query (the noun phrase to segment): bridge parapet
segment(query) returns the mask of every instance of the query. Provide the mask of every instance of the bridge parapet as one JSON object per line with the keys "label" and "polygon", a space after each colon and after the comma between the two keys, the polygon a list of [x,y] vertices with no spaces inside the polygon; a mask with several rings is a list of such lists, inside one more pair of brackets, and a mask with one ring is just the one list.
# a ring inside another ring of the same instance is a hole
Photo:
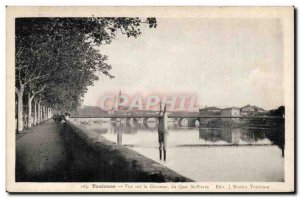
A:
{"label": "bridge parapet", "polygon": [[[169,113],[168,118],[193,118],[197,119],[206,118],[220,118],[244,119],[259,119],[274,120],[272,119],[279,120],[283,120],[286,118],[279,116],[213,116],[195,115],[184,115],[170,114]],[[77,115],[73,116],[69,116],[72,118],[114,118],[112,119],[119,118],[157,118],[161,117],[157,114],[158,115],[137,115],[131,114],[133,115],[104,115],[94,116],[96,115],[90,116],[81,116]]]}

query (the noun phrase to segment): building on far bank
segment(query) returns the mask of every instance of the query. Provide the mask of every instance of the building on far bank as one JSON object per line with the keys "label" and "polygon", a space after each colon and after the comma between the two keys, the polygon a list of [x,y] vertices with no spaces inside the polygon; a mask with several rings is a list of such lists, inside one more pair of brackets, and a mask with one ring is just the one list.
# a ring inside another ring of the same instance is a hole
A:
{"label": "building on far bank", "polygon": [[199,109],[200,116],[201,115],[220,115],[222,110],[220,108],[214,107],[204,107],[206,108]]}
{"label": "building on far bank", "polygon": [[261,108],[256,106],[247,105],[243,107],[240,109],[240,114],[243,115],[247,116],[248,115],[252,115],[258,113],[262,113],[266,112],[265,110]]}
{"label": "building on far bank", "polygon": [[222,109],[221,114],[221,116],[240,116],[240,108],[235,107],[232,107],[228,108]]}
{"label": "building on far bank", "polygon": [[217,107],[211,106],[213,107],[207,107],[200,109],[199,110],[199,114],[202,115],[207,115],[216,116],[214,115],[221,116],[247,116],[252,115],[261,114],[266,112],[266,110],[256,106],[247,105],[245,106],[240,108],[238,107],[232,107],[221,109]]}
{"label": "building on far bank", "polygon": [[99,117],[105,115],[109,114],[108,113],[108,112],[104,110],[99,107],[95,106],[87,106],[83,105],[78,108],[78,109],[74,111],[70,111],[69,113],[71,116],[86,117]]}

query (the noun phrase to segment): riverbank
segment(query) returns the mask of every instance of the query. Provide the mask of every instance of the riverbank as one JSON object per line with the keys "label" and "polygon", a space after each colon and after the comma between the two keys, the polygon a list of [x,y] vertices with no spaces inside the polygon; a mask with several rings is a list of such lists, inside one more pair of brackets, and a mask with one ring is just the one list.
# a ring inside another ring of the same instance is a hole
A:
{"label": "riverbank", "polygon": [[145,157],[140,154],[125,147],[109,141],[95,133],[78,126],[71,122],[59,123],[52,120],[48,120],[37,126],[24,131],[16,136],[16,181],[19,182],[183,182],[191,180],[182,176],[158,163]]}
{"label": "riverbank", "polygon": [[[182,176],[166,167],[142,155],[137,152],[108,140],[97,133],[92,131],[89,131],[83,127],[79,126],[69,120],[65,125],[65,134],[68,141],[68,146],[73,149],[73,159],[80,159],[80,163],[84,163],[85,167],[91,170],[95,178],[98,175],[102,175],[102,181],[110,182],[190,182],[191,180]],[[80,143],[80,146],[74,145]]]}

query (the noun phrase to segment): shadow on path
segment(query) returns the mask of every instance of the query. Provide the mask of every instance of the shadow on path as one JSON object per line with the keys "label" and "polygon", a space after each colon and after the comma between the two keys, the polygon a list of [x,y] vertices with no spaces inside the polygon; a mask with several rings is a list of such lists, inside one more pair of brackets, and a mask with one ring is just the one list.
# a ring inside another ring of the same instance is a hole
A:
{"label": "shadow on path", "polygon": [[16,181],[24,181],[41,181],[46,182],[63,181],[66,176],[67,160],[67,153],[65,149],[64,142],[62,137],[63,131],[63,124],[54,122],[53,120],[49,120],[16,136]]}
{"label": "shadow on path", "polygon": [[168,169],[141,155],[127,149],[116,149],[116,144],[104,142],[98,145],[96,150],[94,143],[91,147],[81,138],[66,124],[54,122],[53,120],[48,120],[42,124],[23,132],[22,135],[17,135],[16,146],[16,182],[160,182],[173,181],[177,182],[184,181],[192,181]]}

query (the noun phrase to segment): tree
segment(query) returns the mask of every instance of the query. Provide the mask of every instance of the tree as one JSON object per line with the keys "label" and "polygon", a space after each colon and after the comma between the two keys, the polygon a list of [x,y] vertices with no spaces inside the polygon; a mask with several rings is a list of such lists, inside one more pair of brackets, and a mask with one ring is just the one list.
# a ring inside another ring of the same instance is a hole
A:
{"label": "tree", "polygon": [[[83,95],[87,92],[87,86],[93,85],[93,82],[98,79],[100,73],[112,78],[115,77],[109,73],[111,66],[105,63],[107,57],[101,54],[95,47],[111,43],[118,33],[137,38],[141,33],[140,24],[146,24],[151,28],[156,28],[156,18],[147,18],[143,20],[139,18],[98,18],[93,17],[89,18],[20,18],[16,19],[16,90],[18,105],[18,131],[23,129],[22,111],[23,107],[23,96],[25,91],[28,99],[28,107],[30,108],[32,101],[38,92],[46,105],[57,109],[66,110],[70,110],[75,108],[81,103]],[[28,114],[31,114],[31,109],[28,109]]]}
{"label": "tree", "polygon": [[[16,67],[15,80],[16,78],[15,86],[15,90],[17,97],[18,105],[17,118],[18,126],[17,131],[19,131],[23,130],[23,99],[24,91],[29,90],[27,91],[28,99],[28,108],[31,108],[31,102],[33,98],[32,98],[30,94],[31,90],[31,85],[36,81],[41,80],[48,76],[48,74],[44,74],[40,71],[41,67],[35,66],[35,56],[32,49],[25,48],[18,45],[17,44],[16,61]],[[29,112],[31,115],[31,110]],[[28,115],[28,119],[30,119],[29,117]]]}
{"label": "tree", "polygon": [[[29,129],[32,125],[33,124],[35,125],[37,123],[36,120],[37,119],[36,115],[37,111],[36,110],[36,106],[34,106],[35,111],[34,112],[35,115],[34,120],[33,122],[32,118],[32,102],[34,98],[36,95],[41,93],[46,87],[46,85],[45,84],[41,85],[39,85],[36,83],[30,83],[28,86],[27,96],[28,116],[27,126]],[[36,105],[36,103],[33,104]]]}
{"label": "tree", "polygon": [[283,106],[281,106],[276,109],[270,110],[270,115],[273,116],[279,116],[284,117],[285,113],[285,107]]}

